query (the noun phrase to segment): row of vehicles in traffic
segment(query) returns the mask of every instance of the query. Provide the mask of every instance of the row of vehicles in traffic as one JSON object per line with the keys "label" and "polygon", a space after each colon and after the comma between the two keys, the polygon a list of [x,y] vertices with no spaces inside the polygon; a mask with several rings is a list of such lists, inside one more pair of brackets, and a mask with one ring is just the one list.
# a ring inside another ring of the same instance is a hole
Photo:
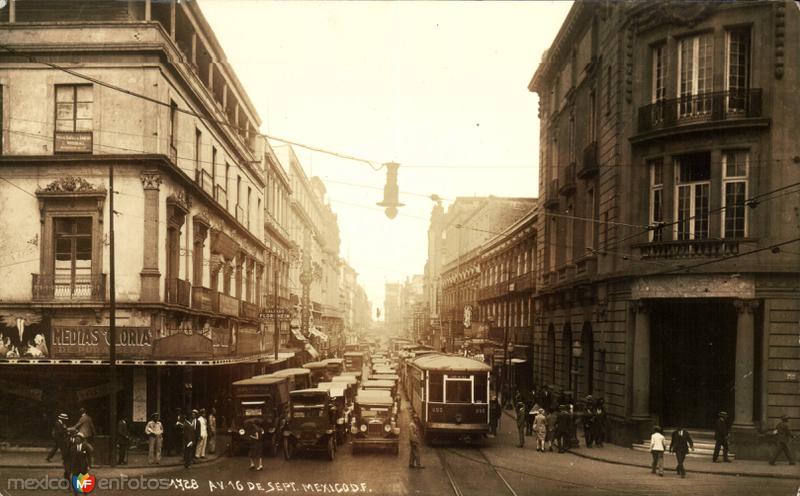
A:
{"label": "row of vehicles in traffic", "polygon": [[398,377],[388,362],[380,363],[380,378],[376,377],[365,351],[345,352],[344,357],[306,363],[300,368],[290,368],[237,381],[232,384],[236,413],[231,433],[231,453],[241,452],[248,442],[249,431],[258,423],[264,429],[263,444],[268,454],[275,455],[281,452],[288,461],[301,451],[323,451],[329,460],[334,460],[337,448],[351,439],[354,450],[377,446],[388,447],[395,453],[399,451],[398,394]]}

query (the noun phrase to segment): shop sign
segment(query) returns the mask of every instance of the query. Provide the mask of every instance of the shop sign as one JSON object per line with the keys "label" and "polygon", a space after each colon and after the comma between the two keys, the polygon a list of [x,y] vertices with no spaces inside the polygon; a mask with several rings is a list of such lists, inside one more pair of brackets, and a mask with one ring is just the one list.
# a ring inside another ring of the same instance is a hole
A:
{"label": "shop sign", "polygon": [[[54,357],[61,358],[108,358],[110,347],[108,326],[52,326],[52,352]],[[150,327],[116,327],[116,352],[119,357],[150,357],[152,348],[152,336]]]}
{"label": "shop sign", "polygon": [[[110,383],[103,384],[83,389],[76,392],[76,395],[78,402],[83,402],[91,399],[98,398],[110,395],[112,391],[112,388]],[[120,391],[124,389],[121,384],[117,384],[116,391]]]}
{"label": "shop sign", "polygon": [[133,409],[132,422],[147,422],[147,381],[146,370],[138,368],[134,369],[133,382]]}
{"label": "shop sign", "polygon": [[91,131],[87,132],[65,132],[57,131],[55,134],[54,147],[54,151],[62,153],[91,153],[93,150],[93,136]]}
{"label": "shop sign", "polygon": [[681,275],[665,275],[639,278],[633,282],[631,289],[631,299],[656,298],[734,298],[751,299],[755,298],[755,282],[753,277],[744,275],[733,277],[726,275],[683,274]]}
{"label": "shop sign", "polygon": [[43,396],[43,391],[36,388],[26,387],[2,380],[0,380],[0,390],[10,394],[36,401],[41,401]]}

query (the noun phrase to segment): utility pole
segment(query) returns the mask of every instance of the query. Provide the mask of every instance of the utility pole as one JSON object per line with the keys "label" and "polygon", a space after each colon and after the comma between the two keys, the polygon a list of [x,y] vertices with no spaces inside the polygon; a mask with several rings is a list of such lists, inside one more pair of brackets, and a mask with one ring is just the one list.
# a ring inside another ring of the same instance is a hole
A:
{"label": "utility pole", "polygon": [[274,335],[273,339],[274,349],[274,357],[276,361],[278,360],[280,339],[280,319],[279,308],[278,285],[278,280],[279,272],[276,266],[273,272],[274,300]]}
{"label": "utility pole", "polygon": [[110,272],[109,277],[109,337],[109,378],[110,382],[109,405],[109,426],[110,434],[109,459],[110,466],[116,466],[115,454],[117,437],[117,382],[116,359],[116,325],[115,321],[116,313],[115,280],[115,251],[114,222],[115,218],[114,201],[115,192],[114,187],[114,169],[112,163],[109,169],[109,249]]}

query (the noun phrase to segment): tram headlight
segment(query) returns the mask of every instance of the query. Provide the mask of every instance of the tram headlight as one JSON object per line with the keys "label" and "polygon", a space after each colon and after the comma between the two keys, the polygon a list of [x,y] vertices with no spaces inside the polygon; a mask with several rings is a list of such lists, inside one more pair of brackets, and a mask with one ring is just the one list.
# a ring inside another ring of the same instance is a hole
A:
{"label": "tram headlight", "polygon": [[366,432],[367,430],[367,426],[366,424],[362,424],[360,427],[360,431],[362,432]]}

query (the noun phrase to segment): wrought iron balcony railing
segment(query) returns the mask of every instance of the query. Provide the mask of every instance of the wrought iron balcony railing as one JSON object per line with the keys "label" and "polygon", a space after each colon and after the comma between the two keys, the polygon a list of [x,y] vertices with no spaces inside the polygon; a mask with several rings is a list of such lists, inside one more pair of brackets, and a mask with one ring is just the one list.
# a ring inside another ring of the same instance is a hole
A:
{"label": "wrought iron balcony railing", "polygon": [[187,281],[176,278],[168,278],[165,283],[165,301],[168,303],[189,307],[191,300],[191,284]]}
{"label": "wrought iron balcony railing", "polygon": [[762,89],[739,89],[724,92],[711,92],[684,96],[672,99],[664,99],[639,108],[638,122],[638,131],[641,133],[661,129],[665,129],[686,124],[701,122],[721,121],[730,119],[762,117]]}
{"label": "wrought iron balcony railing", "polygon": [[559,186],[559,182],[558,178],[551,180],[546,190],[545,199],[545,208],[550,209],[557,208],[559,204],[558,192]]}
{"label": "wrought iron balcony railing", "polygon": [[717,258],[739,254],[742,245],[756,243],[752,241],[748,241],[741,239],[699,239],[697,240],[688,240],[653,242],[634,245],[634,248],[638,248],[643,259],[680,259],[703,258]]}
{"label": "wrought iron balcony railing", "polygon": [[578,177],[582,179],[587,179],[596,175],[599,170],[598,155],[598,149],[597,142],[593,141],[583,149],[583,160],[580,168],[577,173]]}
{"label": "wrought iron balcony railing", "polygon": [[563,174],[563,178],[561,178],[561,185],[559,191],[560,195],[568,195],[575,191],[576,187],[576,166],[575,162],[572,162],[564,169]]}
{"label": "wrought iron balcony railing", "polygon": [[47,274],[32,274],[32,297],[34,301],[106,301],[106,274],[95,274],[83,276],[66,276]]}

